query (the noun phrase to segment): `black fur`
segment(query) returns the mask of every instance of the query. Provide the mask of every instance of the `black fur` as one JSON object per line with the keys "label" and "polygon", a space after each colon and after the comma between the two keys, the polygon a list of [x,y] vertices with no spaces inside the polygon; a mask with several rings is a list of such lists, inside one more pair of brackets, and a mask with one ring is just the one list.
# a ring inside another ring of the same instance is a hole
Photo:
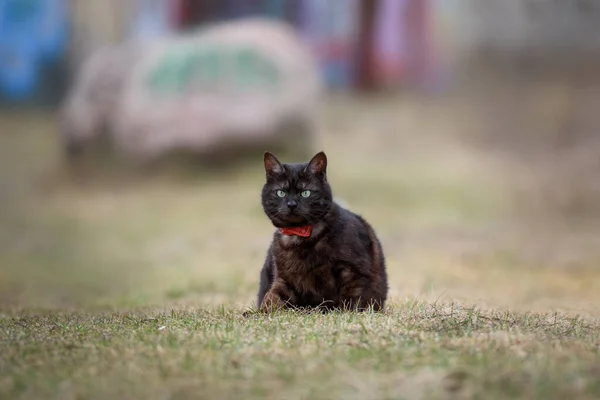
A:
{"label": "black fur", "polygon": [[[312,308],[319,307],[363,310],[371,306],[376,311],[383,308],[386,300],[388,288],[384,254],[380,243],[372,227],[361,217],[341,207],[334,202],[331,189],[326,176],[327,158],[321,151],[307,164],[282,164],[271,153],[265,153],[266,182],[262,191],[262,203],[264,211],[276,228],[260,277],[260,286],[258,296],[258,308],[267,309],[269,304],[285,307]],[[313,225],[311,237],[285,236],[279,228],[304,226]],[[304,190],[311,190],[308,197],[300,196]],[[284,198],[277,195],[278,189],[286,192]]]}

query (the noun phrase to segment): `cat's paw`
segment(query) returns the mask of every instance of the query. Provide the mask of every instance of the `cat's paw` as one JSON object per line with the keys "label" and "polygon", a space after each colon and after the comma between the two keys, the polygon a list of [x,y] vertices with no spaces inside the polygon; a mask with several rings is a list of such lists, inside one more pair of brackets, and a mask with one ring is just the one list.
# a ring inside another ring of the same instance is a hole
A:
{"label": "cat's paw", "polygon": [[280,297],[271,291],[266,294],[260,307],[258,312],[266,313],[270,313],[284,308],[285,304]]}

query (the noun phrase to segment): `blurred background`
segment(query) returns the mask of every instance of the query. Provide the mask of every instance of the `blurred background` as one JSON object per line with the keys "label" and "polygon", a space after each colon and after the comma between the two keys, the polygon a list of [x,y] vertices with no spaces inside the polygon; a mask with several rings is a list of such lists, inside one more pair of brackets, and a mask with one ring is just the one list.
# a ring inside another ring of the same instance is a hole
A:
{"label": "blurred background", "polygon": [[287,162],[302,162],[321,149],[328,153],[330,178],[336,196],[375,225],[387,252],[392,297],[397,300],[415,296],[529,310],[562,309],[598,315],[600,302],[600,138],[600,2],[585,0],[0,0],[0,308],[113,307],[223,304],[252,305],[272,228],[261,209],[259,193],[264,180],[262,153],[268,149]]}

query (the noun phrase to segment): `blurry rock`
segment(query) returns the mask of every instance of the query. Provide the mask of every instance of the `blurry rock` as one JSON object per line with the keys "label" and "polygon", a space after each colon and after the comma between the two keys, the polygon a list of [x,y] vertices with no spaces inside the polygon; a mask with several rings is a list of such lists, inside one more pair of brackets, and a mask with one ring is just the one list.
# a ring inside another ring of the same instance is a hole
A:
{"label": "blurry rock", "polygon": [[61,110],[62,136],[63,142],[68,155],[73,156],[79,155],[87,146],[98,145],[99,141],[107,136],[122,95],[122,89],[136,60],[140,57],[143,49],[140,45],[127,44],[116,46],[106,46],[93,53],[91,57],[84,62],[76,76]]}
{"label": "blurry rock", "polygon": [[314,60],[292,28],[283,22],[259,19],[248,19],[214,25],[188,34],[154,42],[142,50],[125,45],[100,52],[87,63],[69,98],[65,111],[64,135],[70,145],[82,146],[105,134],[110,138],[110,148],[127,159],[147,161],[171,154],[188,153],[203,158],[236,157],[253,149],[288,152],[306,157],[314,151],[314,141],[318,132],[316,114],[321,87],[319,71]]}
{"label": "blurry rock", "polygon": [[136,158],[151,159],[173,150],[185,150],[201,154],[210,154],[235,147],[260,146],[262,150],[289,146],[298,149],[305,147],[308,152],[312,151],[314,116],[320,89],[318,71],[312,58],[292,29],[286,24],[269,20],[253,19],[216,25],[193,34],[156,44],[135,67],[125,86],[121,104],[116,116],[114,128],[116,143],[119,149]]}

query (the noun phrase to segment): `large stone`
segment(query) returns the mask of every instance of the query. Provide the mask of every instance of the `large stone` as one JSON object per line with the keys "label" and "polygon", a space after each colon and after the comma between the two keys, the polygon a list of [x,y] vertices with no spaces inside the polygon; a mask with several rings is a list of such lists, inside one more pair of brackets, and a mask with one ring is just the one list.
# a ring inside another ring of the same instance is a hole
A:
{"label": "large stone", "polygon": [[128,44],[122,44],[113,46],[106,46],[93,53],[83,64],[78,71],[64,102],[61,112],[62,129],[61,133],[66,149],[70,155],[78,154],[84,149],[95,145],[104,136],[109,135],[115,113],[123,93],[122,89],[132,69],[135,62],[141,55],[143,50],[140,45]]}
{"label": "large stone", "polygon": [[291,27],[282,22],[260,19],[248,19],[218,24],[187,34],[154,42],[141,49],[126,45],[104,50],[93,57],[85,66],[66,104],[63,130],[68,143],[79,148],[101,135],[108,135],[111,149],[128,159],[152,160],[173,152],[185,152],[205,157],[257,148],[289,151],[299,155],[309,155],[314,149],[314,142],[318,133],[317,124],[318,99],[322,89],[318,68],[311,54]]}

